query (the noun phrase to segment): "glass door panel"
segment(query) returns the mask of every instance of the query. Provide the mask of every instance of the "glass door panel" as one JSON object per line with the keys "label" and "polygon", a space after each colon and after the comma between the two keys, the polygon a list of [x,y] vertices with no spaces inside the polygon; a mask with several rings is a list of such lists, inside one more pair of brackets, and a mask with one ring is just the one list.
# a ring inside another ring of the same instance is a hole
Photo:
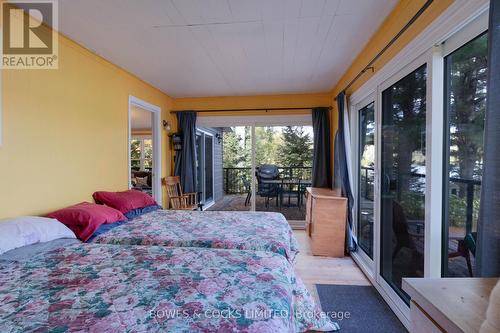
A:
{"label": "glass door panel", "polygon": [[255,126],[255,159],[256,173],[255,177],[256,185],[256,211],[273,211],[283,213],[288,221],[305,221],[305,202],[304,195],[306,187],[311,185],[312,169],[313,135],[312,126]]}
{"label": "glass door panel", "polygon": [[196,136],[196,142],[197,158],[196,162],[197,176],[197,191],[201,193],[203,193],[203,138],[201,133],[197,133]]}
{"label": "glass door panel", "polygon": [[196,135],[196,141],[197,159],[196,163],[197,173],[197,188],[200,195],[200,201],[205,205],[209,205],[213,202],[214,196],[214,176],[213,178],[214,164],[213,158],[214,154],[214,144],[213,135],[205,132],[198,131]]}
{"label": "glass door panel", "polygon": [[222,169],[223,197],[215,203],[210,210],[229,211],[248,211],[252,209],[251,198],[251,149],[252,143],[251,130],[251,126],[235,126],[233,127],[224,127],[222,135]]}
{"label": "glass door panel", "polygon": [[358,244],[363,251],[373,260],[373,237],[374,215],[374,177],[375,155],[375,143],[374,139],[375,129],[375,115],[374,104],[373,102],[359,110],[359,159],[358,182],[358,224],[357,228]]}
{"label": "glass door panel", "polygon": [[424,222],[425,212],[426,158],[425,144],[426,132],[426,64],[382,92],[381,168],[382,172],[381,181],[381,275],[390,286],[402,297],[405,302],[409,303],[409,296],[401,289],[402,277],[423,277],[424,271]]}
{"label": "glass door panel", "polygon": [[205,164],[205,202],[211,202],[214,198],[213,194],[214,182],[213,171],[214,173],[213,158],[213,136],[205,134],[205,154],[204,158]]}
{"label": "glass door panel", "polygon": [[487,81],[487,66],[488,44],[487,35],[483,34],[452,53],[445,58],[445,94],[446,102],[445,107],[446,115],[445,122],[447,138],[445,168],[444,206],[443,255],[442,275],[449,277],[468,277],[473,276],[475,262],[474,258],[477,226],[479,212],[484,148],[483,142],[486,105]]}

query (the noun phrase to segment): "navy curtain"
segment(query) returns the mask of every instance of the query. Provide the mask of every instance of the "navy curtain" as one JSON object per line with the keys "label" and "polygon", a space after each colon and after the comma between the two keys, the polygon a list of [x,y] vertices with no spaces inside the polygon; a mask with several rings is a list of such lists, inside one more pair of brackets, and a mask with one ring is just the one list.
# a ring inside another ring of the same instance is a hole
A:
{"label": "navy curtain", "polygon": [[197,159],[196,148],[196,119],[197,117],[196,112],[185,112],[177,112],[178,130],[182,138],[182,150],[177,152],[175,161],[174,174],[176,176],[180,176],[181,185],[184,192],[197,192],[197,182],[196,163]]}
{"label": "navy curtain", "polygon": [[329,108],[325,107],[312,108],[312,120],[314,136],[313,161],[312,176],[312,187],[331,188],[332,171],[331,173],[331,145]]}
{"label": "navy curtain", "polygon": [[353,229],[352,227],[353,223],[352,210],[354,202],[349,177],[346,149],[350,148],[346,146],[344,125],[345,109],[345,93],[343,92],[336,97],[338,110],[338,130],[335,138],[334,153],[334,166],[335,186],[340,187],[342,195],[348,199],[348,214],[346,242],[347,251],[356,251],[357,245],[353,233]]}
{"label": "navy curtain", "polygon": [[478,237],[476,249],[476,275],[480,277],[500,277],[500,156],[498,152],[500,143],[500,0],[490,0],[490,16],[488,38],[489,51],[488,56],[488,89],[485,128],[485,141],[484,164],[481,194],[481,203],[478,227]]}

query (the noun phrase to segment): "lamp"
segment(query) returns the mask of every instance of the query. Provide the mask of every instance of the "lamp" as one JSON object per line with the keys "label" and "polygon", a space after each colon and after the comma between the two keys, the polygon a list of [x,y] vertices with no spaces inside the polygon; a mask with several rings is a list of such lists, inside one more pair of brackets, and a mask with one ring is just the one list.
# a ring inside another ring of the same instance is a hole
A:
{"label": "lamp", "polygon": [[170,132],[171,128],[171,123],[169,121],[165,120],[163,120],[163,127],[165,131]]}
{"label": "lamp", "polygon": [[217,140],[218,144],[221,144],[222,140],[222,135],[221,137],[220,133],[217,133],[215,136],[215,137]]}

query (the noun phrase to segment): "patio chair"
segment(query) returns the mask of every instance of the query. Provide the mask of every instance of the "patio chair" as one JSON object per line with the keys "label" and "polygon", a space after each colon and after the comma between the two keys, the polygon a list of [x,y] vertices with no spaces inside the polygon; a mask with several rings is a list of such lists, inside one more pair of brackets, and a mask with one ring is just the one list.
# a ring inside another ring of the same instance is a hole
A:
{"label": "patio chair", "polygon": [[463,240],[458,240],[457,251],[449,254],[448,257],[451,258],[460,257],[464,257],[466,261],[467,266],[470,277],[473,277],[473,272],[470,253],[475,257],[476,249],[477,236],[477,232],[473,232],[466,235]]}
{"label": "patio chair", "polygon": [[168,196],[170,199],[171,209],[178,210],[196,210],[201,208],[200,203],[198,199],[198,192],[183,193],[180,182],[180,176],[170,176],[168,177],[162,178],[162,185],[166,187]]}
{"label": "patio chair", "polygon": [[303,194],[302,189],[302,187],[300,183],[300,179],[296,182],[287,183],[283,182],[281,185],[280,201],[283,201],[283,199],[287,199],[288,202],[287,207],[292,207],[291,203],[291,199],[294,198],[296,201],[296,207],[300,208],[302,202],[301,198]]}
{"label": "patio chair", "polygon": [[250,202],[252,193],[251,190],[251,185],[248,179],[244,176],[242,176],[241,179],[244,187],[247,194],[245,201],[245,206],[247,206]]}
{"label": "patio chair", "polygon": [[278,199],[280,194],[280,185],[275,183],[266,183],[265,180],[275,180],[279,179],[279,170],[276,165],[272,165],[264,164],[257,168],[257,170],[255,174],[258,182],[257,194],[262,197],[266,198],[265,207],[268,208],[270,199],[276,199],[276,207],[280,203]]}

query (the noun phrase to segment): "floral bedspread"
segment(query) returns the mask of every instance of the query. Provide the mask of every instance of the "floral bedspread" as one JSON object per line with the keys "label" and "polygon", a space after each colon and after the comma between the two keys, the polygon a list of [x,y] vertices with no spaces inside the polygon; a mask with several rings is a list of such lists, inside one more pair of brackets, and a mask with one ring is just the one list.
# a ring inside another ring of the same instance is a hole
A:
{"label": "floral bedspread", "polygon": [[298,251],[297,242],[289,225],[284,216],[278,213],[258,212],[213,212],[161,210],[157,210],[134,219],[101,235],[97,236],[92,242],[105,244],[126,245],[155,245],[179,247],[199,247],[267,251],[278,253],[286,257],[292,263]]}
{"label": "floral bedspread", "polygon": [[312,298],[301,282],[293,273],[293,269],[283,256],[270,252],[143,246],[120,246],[89,244],[77,244],[64,248],[59,248],[38,255],[26,262],[0,262],[0,332],[128,332],[300,332],[312,329],[335,330],[339,328],[317,309]]}

